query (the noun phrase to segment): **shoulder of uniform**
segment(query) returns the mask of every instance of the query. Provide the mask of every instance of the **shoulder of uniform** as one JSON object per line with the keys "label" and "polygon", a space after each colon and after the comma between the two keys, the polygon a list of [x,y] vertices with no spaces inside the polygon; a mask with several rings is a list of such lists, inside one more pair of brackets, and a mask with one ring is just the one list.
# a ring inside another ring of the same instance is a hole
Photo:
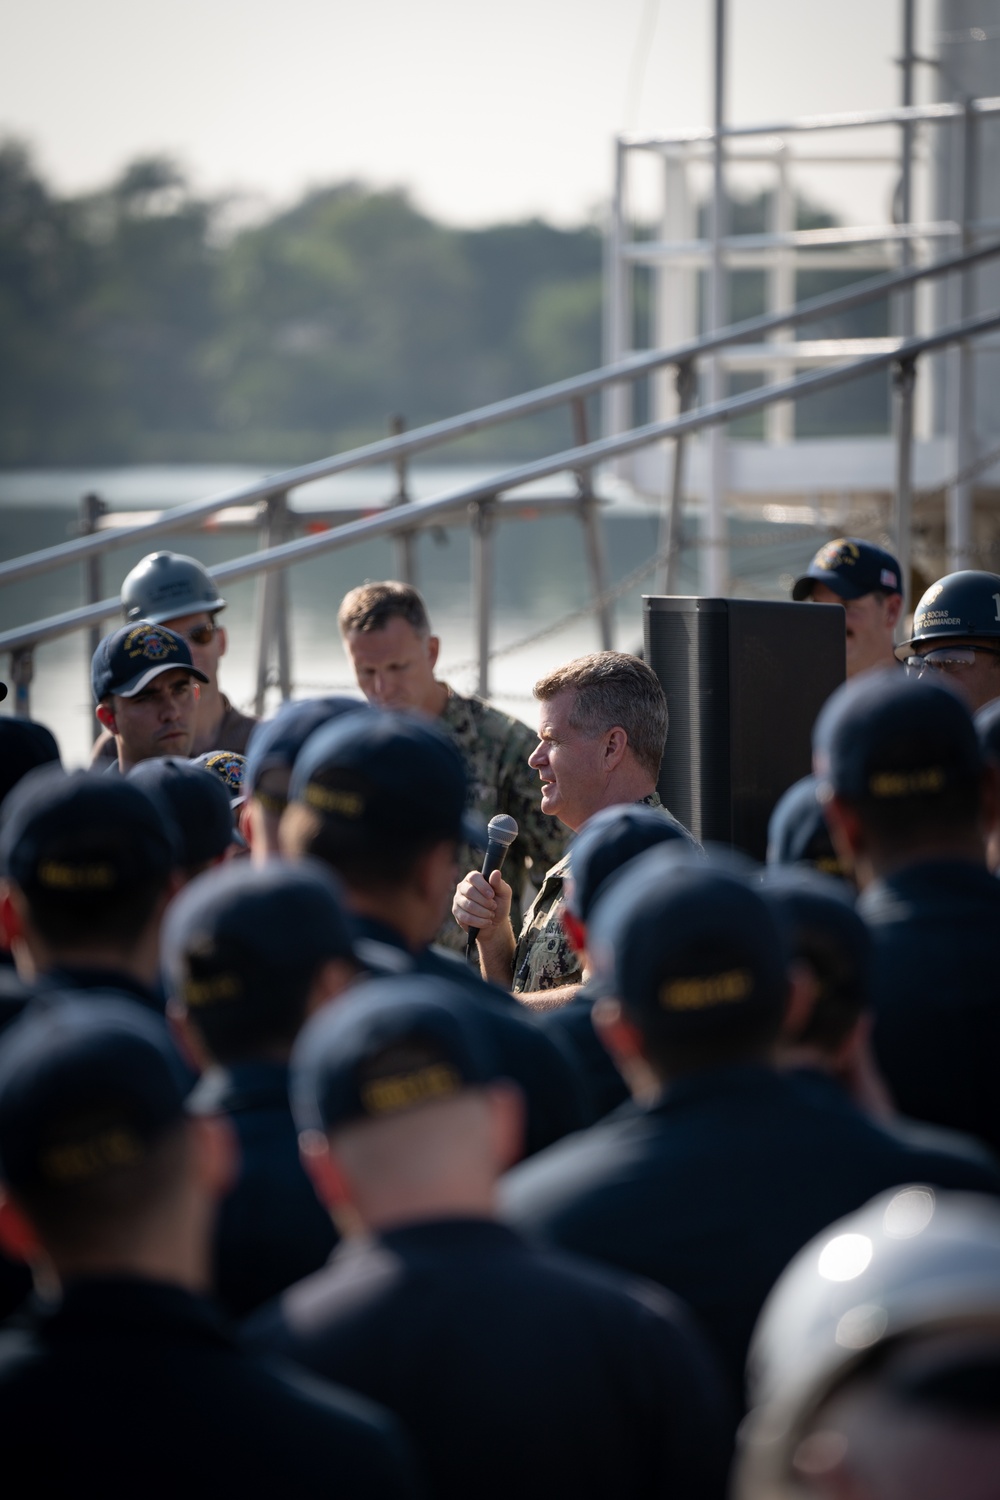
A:
{"label": "shoulder of uniform", "polygon": [[487,732],[499,735],[506,735],[515,732],[533,740],[533,732],[521,721],[490,703],[478,695],[462,695],[449,687],[449,694],[441,717],[447,722],[457,723],[463,718],[471,718]]}
{"label": "shoulder of uniform", "polygon": [[549,868],[544,877],[546,881],[552,879],[564,879],[569,872],[570,868],[570,852],[568,849],[557,862]]}

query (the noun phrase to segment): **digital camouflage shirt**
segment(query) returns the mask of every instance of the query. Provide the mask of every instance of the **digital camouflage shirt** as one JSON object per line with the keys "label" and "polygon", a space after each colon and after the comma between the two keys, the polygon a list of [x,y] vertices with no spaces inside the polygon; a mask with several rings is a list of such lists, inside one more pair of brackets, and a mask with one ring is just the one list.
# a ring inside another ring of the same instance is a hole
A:
{"label": "digital camouflage shirt", "polygon": [[[558,820],[541,813],[539,774],[526,764],[539,739],[529,727],[475,696],[461,696],[450,689],[446,705],[437,722],[451,735],[466,763],[470,786],[470,806],[486,824],[497,813],[508,813],[517,821],[519,833],[506,858],[502,873],[513,889],[511,918],[516,932],[521,919],[525,886],[531,877],[537,883],[541,875],[564,851],[569,833]],[[453,951],[464,952],[466,935],[449,916],[436,941]],[[463,846],[459,854],[460,875],[481,867],[485,851]],[[533,868],[533,875],[526,864],[529,858]]]}
{"label": "digital camouflage shirt", "polygon": [[[577,955],[567,939],[562,921],[565,879],[569,869],[569,854],[568,850],[547,872],[536,897],[524,920],[514,954],[512,991],[516,994],[541,991],[581,983],[582,973]],[[644,805],[659,808],[663,803],[654,791],[640,801]]]}

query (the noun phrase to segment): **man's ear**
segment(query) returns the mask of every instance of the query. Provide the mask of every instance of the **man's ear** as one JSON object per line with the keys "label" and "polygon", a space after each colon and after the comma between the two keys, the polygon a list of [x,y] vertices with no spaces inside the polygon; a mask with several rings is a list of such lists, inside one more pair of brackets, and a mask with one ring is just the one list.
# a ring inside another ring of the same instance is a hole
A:
{"label": "man's ear", "polygon": [[832,792],[822,804],[822,810],[835,851],[844,870],[853,871],[857,855],[863,850],[865,844],[862,823],[856,808]]}
{"label": "man's ear", "polygon": [[886,625],[894,628],[902,614],[903,606],[903,597],[899,594],[891,594],[886,599],[884,615]]}
{"label": "man's ear", "polygon": [[101,725],[113,735],[117,734],[116,716],[108,700],[97,705],[95,712],[97,718]]}
{"label": "man's ear", "polygon": [[0,1247],[12,1259],[33,1265],[44,1252],[33,1226],[10,1196],[0,1187]]}
{"label": "man's ear", "polygon": [[192,1116],[188,1122],[193,1138],[200,1178],[213,1200],[218,1201],[225,1197],[236,1182],[240,1161],[240,1149],[236,1133],[229,1119],[221,1115]]}
{"label": "man's ear", "polygon": [[780,1041],[793,1045],[800,1039],[808,1024],[814,1010],[819,993],[819,984],[815,972],[808,963],[796,959],[789,967],[788,997],[780,1034]]}
{"label": "man's ear", "polygon": [[228,639],[225,627],[221,626],[217,626],[217,636],[219,640],[219,657],[225,655],[228,648]]}
{"label": "man's ear", "polygon": [[606,1049],[615,1061],[626,1061],[644,1056],[641,1034],[633,1022],[628,1019],[618,1001],[611,998],[602,998],[595,1001],[591,1014],[594,1028]]}
{"label": "man's ear", "polygon": [[331,1150],[329,1140],[323,1132],[318,1130],[306,1130],[299,1134],[299,1152],[302,1165],[311,1182],[319,1202],[331,1213],[351,1201],[352,1196],[349,1183],[338,1160]]}
{"label": "man's ear", "polygon": [[25,935],[20,911],[9,882],[5,880],[0,880],[0,944],[8,950],[12,949],[15,941]]}
{"label": "man's ear", "polygon": [[604,764],[603,768],[607,771],[612,771],[621,763],[628,747],[628,734],[622,726],[614,726],[605,733]]}
{"label": "man's ear", "polygon": [[213,1061],[207,1050],[197,1029],[193,1024],[184,1005],[174,997],[167,1001],[166,1013],[168,1026],[175,1043],[185,1060],[196,1072],[202,1073],[212,1066]]}
{"label": "man's ear", "polygon": [[434,635],[428,637],[427,644],[428,658],[433,671],[437,663],[440,650],[440,638]]}
{"label": "man's ear", "polygon": [[251,809],[251,799],[247,798],[240,806],[237,817],[237,827],[252,856],[254,838],[254,822]]}
{"label": "man's ear", "polygon": [[491,1116],[491,1128],[494,1159],[497,1170],[501,1175],[524,1157],[526,1129],[526,1108],[523,1093],[516,1084],[504,1081],[491,1085],[488,1090]]}

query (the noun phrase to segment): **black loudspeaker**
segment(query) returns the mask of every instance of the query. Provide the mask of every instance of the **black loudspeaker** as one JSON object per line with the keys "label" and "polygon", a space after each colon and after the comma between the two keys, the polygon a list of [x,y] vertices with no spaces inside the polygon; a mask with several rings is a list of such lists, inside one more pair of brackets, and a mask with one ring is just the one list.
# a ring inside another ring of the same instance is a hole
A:
{"label": "black loudspeaker", "polygon": [[811,729],[821,706],[845,677],[845,611],[840,605],[709,598],[648,596],[643,599],[645,656],[665,690],[669,711],[669,728],[658,788],[663,803],[701,840],[728,843],[761,860],[765,856],[768,819],[781,793],[811,770]]}

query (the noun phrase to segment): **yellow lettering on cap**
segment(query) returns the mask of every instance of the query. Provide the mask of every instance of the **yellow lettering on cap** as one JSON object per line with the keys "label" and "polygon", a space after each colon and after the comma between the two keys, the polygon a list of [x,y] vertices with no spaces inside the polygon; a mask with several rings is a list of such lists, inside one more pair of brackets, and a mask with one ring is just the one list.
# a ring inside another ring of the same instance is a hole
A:
{"label": "yellow lettering on cap", "polygon": [[239,977],[233,974],[222,974],[205,980],[186,979],[182,986],[182,993],[185,1004],[192,1009],[219,1002],[240,998],[244,992],[243,984]]}
{"label": "yellow lettering on cap", "polygon": [[695,976],[675,979],[665,982],[660,988],[659,997],[661,1006],[668,1010],[695,1010],[704,1009],[717,1005],[737,1002],[747,997],[753,989],[752,975],[743,968],[706,976]]}
{"label": "yellow lettering on cap", "polygon": [[457,1071],[446,1063],[431,1065],[410,1073],[399,1074],[373,1080],[363,1085],[361,1089],[362,1102],[367,1112],[374,1115],[392,1113],[438,1098],[449,1097],[461,1089],[462,1081]]}
{"label": "yellow lettering on cap", "polygon": [[874,798],[890,798],[939,792],[945,787],[947,777],[944,769],[939,767],[930,767],[909,772],[884,772],[875,774],[869,779],[868,788]]}
{"label": "yellow lettering on cap", "polygon": [[40,862],[37,873],[40,884],[51,888],[67,890],[106,890],[117,883],[117,875],[113,866],[107,863],[84,865],[72,865],[52,860]]}
{"label": "yellow lettering on cap", "polygon": [[343,789],[327,788],[315,783],[309,783],[305,790],[304,801],[321,811],[337,814],[352,819],[360,818],[365,809],[365,800],[359,793]]}
{"label": "yellow lettering on cap", "polygon": [[83,1140],[53,1146],[41,1154],[39,1163],[43,1175],[50,1181],[63,1184],[82,1181],[114,1168],[131,1166],[143,1158],[144,1151],[140,1138],[125,1127],[115,1127]]}

